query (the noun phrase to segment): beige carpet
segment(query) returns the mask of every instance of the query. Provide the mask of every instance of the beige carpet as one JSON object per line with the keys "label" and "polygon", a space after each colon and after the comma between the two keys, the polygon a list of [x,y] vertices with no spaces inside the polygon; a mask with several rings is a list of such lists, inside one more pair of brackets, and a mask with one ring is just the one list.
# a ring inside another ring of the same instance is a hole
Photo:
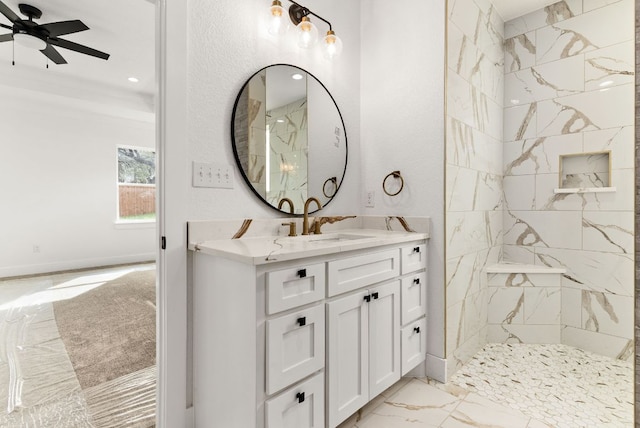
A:
{"label": "beige carpet", "polygon": [[93,387],[131,373],[150,367],[155,364],[156,346],[155,270],[131,272],[72,299],[55,302],[53,306],[56,320],[60,334],[82,389]]}

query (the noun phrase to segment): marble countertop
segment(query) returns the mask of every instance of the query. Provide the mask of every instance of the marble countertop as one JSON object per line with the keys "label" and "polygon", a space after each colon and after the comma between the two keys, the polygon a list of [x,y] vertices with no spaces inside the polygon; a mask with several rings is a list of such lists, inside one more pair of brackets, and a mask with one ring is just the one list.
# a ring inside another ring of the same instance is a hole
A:
{"label": "marble countertop", "polygon": [[344,229],[334,232],[292,237],[285,236],[251,237],[236,239],[225,239],[211,240],[190,244],[189,249],[193,251],[219,256],[254,265],[258,265],[282,261],[299,259],[309,257],[341,253],[342,252],[410,242],[428,239],[430,235],[426,233],[394,231],[371,229]]}

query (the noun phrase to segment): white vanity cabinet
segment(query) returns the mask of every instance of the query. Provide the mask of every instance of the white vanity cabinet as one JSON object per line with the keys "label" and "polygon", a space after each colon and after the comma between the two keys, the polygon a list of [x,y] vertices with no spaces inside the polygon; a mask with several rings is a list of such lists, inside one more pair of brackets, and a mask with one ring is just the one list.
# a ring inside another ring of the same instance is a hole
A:
{"label": "white vanity cabinet", "polygon": [[199,428],[333,428],[391,385],[426,357],[426,326],[426,250],[425,239],[405,242],[322,254],[315,253],[280,261],[257,257],[246,259],[197,251],[192,253],[193,293],[193,395],[195,426]]}

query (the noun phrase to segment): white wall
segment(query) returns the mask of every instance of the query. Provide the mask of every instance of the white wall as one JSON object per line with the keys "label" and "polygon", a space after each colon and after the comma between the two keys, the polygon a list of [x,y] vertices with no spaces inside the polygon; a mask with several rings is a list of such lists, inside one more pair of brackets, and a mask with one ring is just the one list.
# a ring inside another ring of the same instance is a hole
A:
{"label": "white wall", "polygon": [[[188,118],[189,132],[187,149],[189,161],[217,162],[233,165],[235,172],[235,186],[232,190],[188,187],[188,214],[190,220],[248,217],[257,218],[273,217],[279,215],[256,198],[245,183],[236,167],[231,144],[230,125],[232,111],[235,99],[244,82],[255,72],[267,65],[277,63],[293,64],[307,70],[319,79],[334,97],[344,119],[349,147],[348,169],[342,189],[322,214],[341,214],[358,212],[360,189],[360,111],[359,94],[360,42],[359,29],[360,15],[359,2],[309,0],[303,4],[332,23],[334,31],[344,42],[343,55],[333,62],[325,60],[318,51],[307,51],[299,48],[287,37],[279,39],[266,33],[266,22],[269,3],[262,0],[248,0],[240,2],[214,2],[207,0],[194,0],[189,5],[189,93]],[[325,34],[328,28],[322,21],[311,19]],[[286,9],[289,2],[282,2]]]}
{"label": "white wall", "polygon": [[[432,236],[429,243],[429,309],[428,354],[444,359],[444,98],[444,45],[445,1],[402,0],[393,2],[378,0],[362,1],[361,84],[361,132],[362,190],[358,197],[364,207],[366,191],[375,191],[375,207],[360,209],[366,215],[430,216],[432,221]],[[398,169],[406,182],[403,191],[394,198],[383,194],[382,182],[386,175]]]}
{"label": "white wall", "polygon": [[127,228],[115,226],[117,204],[117,168],[116,145],[121,144],[148,147],[155,146],[154,116],[146,104],[123,95],[119,98],[88,91],[85,95],[95,97],[91,102],[75,93],[53,94],[55,84],[49,89],[23,71],[20,78],[10,74],[2,75],[0,113],[3,125],[0,143],[0,198],[2,202],[0,244],[0,277],[11,276],[154,259],[155,239],[154,225]]}

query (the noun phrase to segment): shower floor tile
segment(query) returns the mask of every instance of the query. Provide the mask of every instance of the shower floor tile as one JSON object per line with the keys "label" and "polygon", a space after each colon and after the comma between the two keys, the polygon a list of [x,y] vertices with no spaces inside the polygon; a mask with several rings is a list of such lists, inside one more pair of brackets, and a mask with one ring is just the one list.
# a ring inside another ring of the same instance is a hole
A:
{"label": "shower floor tile", "polygon": [[633,427],[633,366],[631,362],[616,360],[564,345],[488,344],[451,378],[449,383],[476,393],[498,403],[502,403],[527,415],[555,427]]}

